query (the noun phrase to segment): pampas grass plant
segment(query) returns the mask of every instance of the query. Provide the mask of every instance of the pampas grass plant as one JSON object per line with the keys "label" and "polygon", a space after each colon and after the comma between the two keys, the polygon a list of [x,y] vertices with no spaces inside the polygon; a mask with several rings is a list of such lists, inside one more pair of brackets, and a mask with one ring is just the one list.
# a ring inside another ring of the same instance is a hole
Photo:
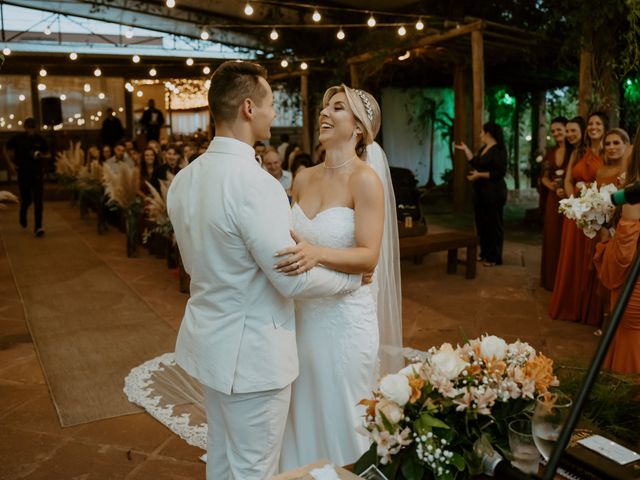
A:
{"label": "pampas grass plant", "polygon": [[140,205],[140,199],[138,195],[140,180],[140,175],[138,169],[123,163],[116,170],[107,166],[103,170],[103,181],[106,195],[109,199],[109,203],[124,210],[128,210]]}
{"label": "pampas grass plant", "polygon": [[151,231],[145,234],[144,240],[148,239],[150,233],[157,233],[173,241],[173,228],[168,215],[167,206],[167,193],[173,177],[169,172],[166,180],[160,180],[160,192],[148,181],[145,182],[149,190],[150,194],[145,197],[145,210],[147,218],[156,225]]}
{"label": "pampas grass plant", "polygon": [[57,153],[55,166],[58,179],[65,185],[69,187],[75,186],[80,171],[84,166],[84,152],[81,148],[81,142],[70,142],[69,149]]}

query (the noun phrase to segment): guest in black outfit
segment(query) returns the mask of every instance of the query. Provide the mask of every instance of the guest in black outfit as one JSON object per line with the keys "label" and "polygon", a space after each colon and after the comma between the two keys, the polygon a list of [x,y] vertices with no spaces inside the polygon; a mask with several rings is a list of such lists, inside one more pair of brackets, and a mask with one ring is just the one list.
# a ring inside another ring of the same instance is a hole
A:
{"label": "guest in black outfit", "polygon": [[154,99],[150,99],[148,102],[148,108],[144,110],[140,123],[145,129],[147,136],[147,142],[151,140],[159,141],[160,131],[161,128],[164,124],[164,117],[161,111],[156,108]]}
{"label": "guest in black outfit", "polygon": [[27,118],[24,122],[25,131],[9,139],[6,145],[7,150],[14,153],[11,165],[17,171],[20,196],[19,224],[24,228],[28,227],[27,216],[29,206],[33,203],[35,218],[34,232],[36,237],[42,237],[45,233],[42,227],[43,209],[43,193],[44,167],[43,160],[49,150],[46,140],[37,133],[36,124],[34,118]]}
{"label": "guest in black outfit", "polygon": [[141,190],[145,195],[151,193],[146,184],[147,181],[153,185],[156,190],[160,191],[160,187],[158,183],[154,183],[154,180],[153,176],[156,170],[160,165],[158,156],[153,148],[147,147],[143,153],[143,160],[140,169]]}
{"label": "guest in black outfit", "polygon": [[169,145],[164,154],[165,163],[156,168],[153,174],[151,183],[156,189],[160,190],[160,180],[167,180],[167,174],[170,173],[173,175],[177,174],[180,169],[179,162],[181,157],[181,153],[176,145]]}
{"label": "guest in black outfit", "polygon": [[475,157],[466,144],[462,143],[454,147],[463,151],[473,168],[467,177],[473,184],[475,221],[481,249],[480,255],[484,266],[502,265],[502,253],[504,236],[503,219],[503,212],[507,197],[507,190],[504,178],[506,174],[507,159],[502,130],[500,126],[493,122],[484,123],[480,136],[482,146]]}
{"label": "guest in black outfit", "polygon": [[107,108],[101,129],[102,141],[104,145],[108,145],[112,147],[124,137],[124,129],[120,120],[117,116],[115,116],[112,108]]}

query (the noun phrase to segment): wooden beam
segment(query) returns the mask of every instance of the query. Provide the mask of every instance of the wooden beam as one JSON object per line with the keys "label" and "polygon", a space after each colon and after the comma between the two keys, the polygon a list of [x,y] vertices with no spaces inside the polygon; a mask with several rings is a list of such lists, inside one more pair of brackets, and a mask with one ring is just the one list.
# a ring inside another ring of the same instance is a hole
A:
{"label": "wooden beam", "polygon": [[360,87],[360,81],[358,73],[357,65],[354,63],[350,64],[349,64],[351,88],[356,88]]}
{"label": "wooden beam", "polygon": [[578,114],[586,119],[590,108],[593,87],[592,80],[592,73],[591,75],[593,56],[591,52],[583,47],[580,54],[579,82]]}
{"label": "wooden beam", "polygon": [[[454,124],[453,139],[456,144],[465,143],[472,148],[472,114],[471,73],[468,68],[462,64],[457,64],[454,69]],[[455,212],[464,212],[470,199],[470,186],[466,176],[468,168],[468,161],[465,155],[461,150],[455,149],[453,163],[453,200]]]}
{"label": "wooden beam", "polygon": [[310,121],[309,111],[308,78],[308,74],[300,76],[301,103],[302,117],[302,150],[305,152],[311,152],[310,126],[309,119]]}
{"label": "wooden beam", "polygon": [[523,97],[521,93],[517,92],[514,97],[515,99],[515,107],[512,120],[513,142],[513,155],[514,167],[513,171],[515,187],[516,190],[520,190],[520,164],[519,160],[520,148],[520,119],[523,101]]}
{"label": "wooden beam", "polygon": [[471,33],[472,65],[473,91],[473,148],[476,152],[480,147],[480,140],[479,136],[484,120],[484,95],[485,91],[484,66],[484,57],[483,36],[482,31],[476,30]]}

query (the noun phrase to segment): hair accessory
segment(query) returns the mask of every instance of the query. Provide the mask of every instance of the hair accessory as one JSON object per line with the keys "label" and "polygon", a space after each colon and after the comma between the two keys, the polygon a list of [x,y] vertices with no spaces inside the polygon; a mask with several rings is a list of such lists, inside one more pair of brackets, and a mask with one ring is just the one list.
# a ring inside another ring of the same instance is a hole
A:
{"label": "hair accessory", "polygon": [[373,119],[373,110],[371,104],[364,91],[363,91],[359,89],[354,89],[355,93],[360,97],[365,108],[367,116],[367,117],[371,122]]}

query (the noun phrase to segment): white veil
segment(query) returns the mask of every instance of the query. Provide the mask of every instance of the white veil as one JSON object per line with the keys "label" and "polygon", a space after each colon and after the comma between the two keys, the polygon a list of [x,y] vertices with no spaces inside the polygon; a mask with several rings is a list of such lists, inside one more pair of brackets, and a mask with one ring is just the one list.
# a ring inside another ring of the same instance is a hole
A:
{"label": "white veil", "polygon": [[374,142],[367,146],[367,152],[366,161],[376,172],[381,179],[384,190],[385,220],[379,260],[377,265],[373,284],[376,295],[380,341],[379,353],[380,365],[380,374],[395,373],[404,366],[404,360],[402,352],[402,302],[400,268],[399,241],[395,197],[386,155],[378,143]]}

